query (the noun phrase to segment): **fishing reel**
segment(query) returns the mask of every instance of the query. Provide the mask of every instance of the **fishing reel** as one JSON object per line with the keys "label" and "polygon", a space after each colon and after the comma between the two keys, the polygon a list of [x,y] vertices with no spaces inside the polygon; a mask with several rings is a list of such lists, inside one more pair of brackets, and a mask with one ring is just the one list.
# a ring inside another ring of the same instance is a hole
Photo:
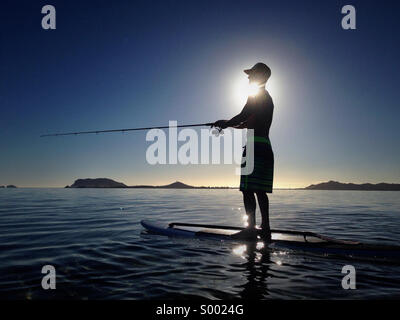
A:
{"label": "fishing reel", "polygon": [[211,132],[215,137],[219,137],[219,136],[224,134],[224,132],[222,128],[217,127],[213,127]]}

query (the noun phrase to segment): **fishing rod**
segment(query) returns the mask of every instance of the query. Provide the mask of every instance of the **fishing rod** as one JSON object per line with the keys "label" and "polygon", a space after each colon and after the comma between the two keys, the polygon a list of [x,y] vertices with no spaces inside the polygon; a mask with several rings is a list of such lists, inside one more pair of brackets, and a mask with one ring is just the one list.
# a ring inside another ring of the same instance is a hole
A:
{"label": "fishing rod", "polygon": [[[168,126],[147,127],[137,128],[120,129],[104,130],[88,131],[74,132],[60,133],[44,134],[39,137],[43,137],[64,136],[71,135],[92,134],[105,133],[122,132],[135,131],[146,130],[159,129],[178,128],[191,127],[208,126],[212,126],[215,124],[213,123],[205,123],[201,124],[190,124],[186,125]],[[217,130],[221,131],[219,128]]]}

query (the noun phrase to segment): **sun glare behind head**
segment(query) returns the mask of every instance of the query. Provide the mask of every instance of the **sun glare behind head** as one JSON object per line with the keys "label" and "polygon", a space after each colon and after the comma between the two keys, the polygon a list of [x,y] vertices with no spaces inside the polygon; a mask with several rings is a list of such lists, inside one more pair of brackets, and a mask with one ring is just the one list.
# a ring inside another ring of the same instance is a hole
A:
{"label": "sun glare behind head", "polygon": [[[243,108],[247,101],[248,97],[253,97],[261,91],[263,86],[256,83],[249,83],[249,79],[241,74],[239,74],[232,77],[234,82],[232,87],[233,91],[231,95],[235,108]],[[275,100],[278,98],[279,92],[279,85],[276,76],[267,81],[266,86],[267,91],[272,95]]]}
{"label": "sun glare behind head", "polygon": [[255,96],[256,96],[260,89],[259,85],[256,83],[250,83],[249,85],[248,83],[247,92],[248,96],[254,97]]}
{"label": "sun glare behind head", "polygon": [[248,79],[245,78],[241,76],[240,79],[238,79],[234,85],[233,92],[233,98],[236,105],[243,107],[247,100],[249,96],[255,96],[258,92],[259,88],[257,84],[253,83],[249,84]]}

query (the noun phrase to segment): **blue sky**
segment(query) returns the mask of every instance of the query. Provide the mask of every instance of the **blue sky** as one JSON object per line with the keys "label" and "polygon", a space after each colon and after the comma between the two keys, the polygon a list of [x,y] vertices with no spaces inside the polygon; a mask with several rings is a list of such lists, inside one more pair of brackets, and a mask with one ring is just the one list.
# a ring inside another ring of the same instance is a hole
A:
{"label": "blue sky", "polygon": [[[180,124],[209,122],[234,116],[242,107],[235,94],[235,83],[247,78],[242,70],[262,60],[273,70],[269,89],[276,106],[270,135],[275,155],[275,187],[299,187],[322,181],[337,180],[344,182],[400,182],[400,131],[398,127],[400,93],[398,89],[400,47],[398,42],[400,5],[394,1],[351,1],[357,11],[357,30],[342,30],[341,25],[341,8],[348,1],[262,1],[4,1],[0,15],[1,32],[0,64],[0,184],[15,184],[19,186],[64,186],[79,178],[107,177],[129,184],[164,184],[177,180],[196,185],[237,185],[239,180],[232,165],[170,165],[152,166],[146,163],[145,155],[149,142],[145,142],[145,132],[50,138],[39,138],[40,134],[65,131],[107,129],[168,124],[168,120],[177,120]],[[53,4],[57,11],[57,30],[50,31],[41,29],[41,7],[47,4]]]}

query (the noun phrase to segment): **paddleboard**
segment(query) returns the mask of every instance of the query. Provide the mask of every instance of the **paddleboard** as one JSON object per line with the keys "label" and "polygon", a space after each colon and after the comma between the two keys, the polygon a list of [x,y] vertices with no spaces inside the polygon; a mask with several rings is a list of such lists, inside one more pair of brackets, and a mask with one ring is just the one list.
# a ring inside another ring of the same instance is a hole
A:
{"label": "paddleboard", "polygon": [[[315,233],[287,230],[272,230],[272,241],[267,245],[271,248],[286,248],[299,251],[313,252],[321,254],[362,257],[390,259],[400,259],[400,246],[395,246],[368,244],[362,243],[355,241],[340,240],[320,235]],[[150,220],[144,220],[140,222],[148,232],[172,237],[201,238],[219,240],[236,240],[233,236],[245,228],[239,227],[223,226],[200,224],[183,223],[175,222],[167,223]],[[254,239],[254,241],[261,241],[261,239]]]}

